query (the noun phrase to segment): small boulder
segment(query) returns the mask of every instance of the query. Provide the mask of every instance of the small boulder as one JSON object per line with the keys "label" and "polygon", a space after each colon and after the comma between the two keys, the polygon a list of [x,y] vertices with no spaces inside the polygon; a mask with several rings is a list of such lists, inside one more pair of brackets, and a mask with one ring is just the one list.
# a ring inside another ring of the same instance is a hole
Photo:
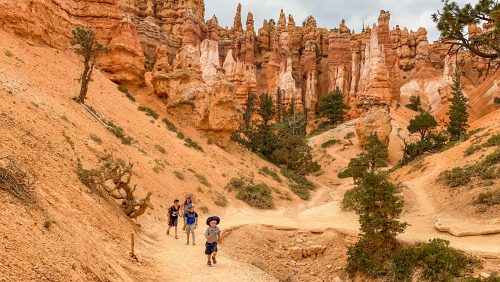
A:
{"label": "small boulder", "polygon": [[289,250],[291,258],[295,260],[301,260],[302,258],[302,249],[298,247],[291,247]]}

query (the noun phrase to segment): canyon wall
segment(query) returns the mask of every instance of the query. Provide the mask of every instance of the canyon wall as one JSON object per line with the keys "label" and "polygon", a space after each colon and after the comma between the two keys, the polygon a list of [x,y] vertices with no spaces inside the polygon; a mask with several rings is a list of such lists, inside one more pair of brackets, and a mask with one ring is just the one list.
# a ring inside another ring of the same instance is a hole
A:
{"label": "canyon wall", "polygon": [[[406,104],[412,95],[421,96],[425,109],[442,116],[446,110],[451,78],[457,62],[461,63],[465,93],[478,105],[488,105],[471,109],[473,118],[480,117],[497,108],[494,101],[499,83],[498,73],[487,73],[481,60],[465,52],[461,53],[458,60],[446,57],[446,47],[438,43],[429,44],[425,28],[412,31],[398,26],[390,28],[390,12],[380,11],[378,22],[357,32],[347,27],[344,20],[334,29],[319,28],[314,17],[310,16],[297,26],[294,17],[281,10],[278,20],[264,20],[260,28],[256,29],[253,14],[249,13],[243,18],[241,5],[237,5],[233,26],[224,28],[220,26],[216,17],[205,20],[205,5],[203,0],[22,0],[17,1],[0,1],[0,27],[40,43],[60,48],[67,48],[72,28],[79,26],[95,29],[100,40],[109,46],[110,52],[101,58],[98,65],[112,80],[122,84],[142,86],[146,70],[152,72],[154,91],[158,96],[167,98],[167,108],[183,112],[194,114],[193,123],[202,128],[232,130],[237,120],[224,109],[228,122],[215,125],[204,111],[221,108],[200,105],[215,97],[222,98],[223,104],[240,111],[250,93],[256,94],[267,93],[274,95],[280,90],[285,105],[293,103],[313,116],[320,97],[338,88],[344,93],[346,101],[351,107],[349,118],[373,116],[386,117],[390,108]],[[387,127],[366,129],[384,135],[391,129]],[[186,112],[188,99],[193,106]],[[234,100],[240,104],[240,109],[235,105]]]}

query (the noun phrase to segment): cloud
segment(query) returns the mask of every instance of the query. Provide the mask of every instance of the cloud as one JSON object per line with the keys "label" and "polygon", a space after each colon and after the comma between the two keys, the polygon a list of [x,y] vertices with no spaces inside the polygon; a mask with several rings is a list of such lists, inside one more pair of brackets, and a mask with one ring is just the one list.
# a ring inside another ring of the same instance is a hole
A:
{"label": "cloud", "polygon": [[[254,15],[256,29],[260,28],[264,19],[278,19],[280,10],[284,9],[285,14],[292,14],[299,25],[308,15],[313,15],[317,21],[320,27],[332,28],[337,27],[341,19],[345,19],[347,26],[358,32],[362,29],[363,23],[370,26],[377,21],[380,10],[391,11],[391,27],[397,25],[415,31],[420,27],[425,27],[429,33],[429,40],[438,40],[439,34],[430,16],[442,7],[442,2],[438,0],[381,0],[375,1],[369,0],[258,0],[205,0],[206,8],[206,19],[215,14],[222,26],[232,26],[238,2],[242,3],[242,21],[244,26],[248,11],[251,11]],[[457,0],[460,5],[470,1],[464,0]]]}

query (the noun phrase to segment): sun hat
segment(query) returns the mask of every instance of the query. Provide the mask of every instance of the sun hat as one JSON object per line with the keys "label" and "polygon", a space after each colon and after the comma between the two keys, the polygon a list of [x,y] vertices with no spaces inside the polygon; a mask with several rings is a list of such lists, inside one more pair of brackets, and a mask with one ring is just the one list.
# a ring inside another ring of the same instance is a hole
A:
{"label": "sun hat", "polygon": [[217,224],[221,223],[220,222],[220,218],[217,216],[210,216],[212,217],[208,217],[206,222],[207,226],[208,224],[209,226],[211,221],[216,221]]}

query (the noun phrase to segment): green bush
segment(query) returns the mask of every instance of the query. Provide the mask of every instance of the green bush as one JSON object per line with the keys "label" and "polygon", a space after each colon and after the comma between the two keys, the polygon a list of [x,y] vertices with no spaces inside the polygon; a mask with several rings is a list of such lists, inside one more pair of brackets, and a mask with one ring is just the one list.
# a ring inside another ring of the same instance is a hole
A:
{"label": "green bush", "polygon": [[150,116],[156,120],[159,118],[159,114],[157,113],[152,109],[148,107],[142,106],[142,105],[138,107],[138,110],[146,113],[146,115]]}
{"label": "green bush", "polygon": [[500,205],[500,190],[496,190],[494,191],[484,192],[478,195],[478,196],[473,202],[474,205],[476,205],[488,208],[493,206]]}
{"label": "green bush", "polygon": [[296,183],[301,185],[310,187],[312,191],[315,187],[315,185],[305,177],[294,172],[290,170],[286,169],[282,169],[281,172],[283,176]]}
{"label": "green bush", "polygon": [[313,137],[321,134],[328,131],[333,129],[336,128],[336,125],[328,123],[321,123],[318,127],[313,129],[309,134],[309,137]]}
{"label": "green bush", "polygon": [[166,149],[160,145],[156,145],[155,147],[160,153],[164,154],[166,153]]}
{"label": "green bush", "polygon": [[419,276],[422,280],[437,281],[452,281],[468,272],[471,273],[475,267],[479,265],[479,261],[476,259],[467,255],[461,251],[450,247],[448,241],[440,239],[432,239],[427,243],[417,245],[413,247],[403,248],[395,252],[391,265],[392,272],[397,281],[410,281],[416,269],[419,269]]}
{"label": "green bush", "polygon": [[200,183],[207,187],[211,187],[212,186],[209,182],[207,178],[203,175],[198,173],[195,173],[195,177],[197,178]]}
{"label": "green bush", "polygon": [[136,101],[135,97],[132,96],[127,88],[121,85],[119,85],[118,88],[118,90],[124,94],[128,99],[134,102]]}
{"label": "green bush", "polygon": [[115,124],[111,121],[106,121],[108,122],[104,122],[107,124],[108,128],[115,136],[121,140],[122,144],[129,145],[131,145],[134,141],[135,140],[131,137],[125,134],[124,129]]}
{"label": "green bush", "polygon": [[300,198],[303,200],[309,200],[310,198],[310,191],[312,190],[310,186],[303,185],[299,184],[295,184],[291,183],[289,186],[290,190]]}
{"label": "green bush", "polygon": [[4,52],[4,55],[10,58],[13,57],[13,53],[11,51],[7,50]]}
{"label": "green bush", "polygon": [[275,171],[272,170],[267,167],[264,167],[260,169],[259,172],[264,175],[267,175],[273,178],[276,182],[281,183],[282,183],[282,180]]}
{"label": "green bush", "polygon": [[94,134],[91,134],[90,136],[91,140],[92,140],[96,143],[98,144],[102,144],[102,139],[98,136]]}
{"label": "green bush", "polygon": [[[471,277],[464,281],[469,282],[500,282],[500,276],[497,276],[497,274],[493,274],[487,278],[483,278],[479,277],[475,278],[476,277]],[[499,99],[499,104],[500,102],[500,97]]]}
{"label": "green bush", "polygon": [[359,189],[356,187],[353,188],[348,190],[344,193],[344,196],[342,202],[342,208],[345,210],[353,210],[355,207],[355,197],[356,193],[358,193],[356,189]]}
{"label": "green bush", "polygon": [[174,173],[176,177],[180,180],[185,180],[185,176],[180,172],[179,171],[175,171]]}
{"label": "green bush", "polygon": [[336,144],[340,143],[340,141],[335,139],[331,139],[333,140],[330,140],[322,144],[321,147],[326,149],[327,148],[328,148]]}
{"label": "green bush", "polygon": [[203,148],[200,146],[194,141],[191,138],[187,137],[184,139],[185,143],[184,144],[186,147],[193,148],[201,152],[204,152]]}
{"label": "green bush", "polygon": [[486,147],[500,146],[500,134],[496,134],[487,140],[487,142],[483,145]]}
{"label": "green bush", "polygon": [[354,132],[350,132],[346,134],[344,138],[345,139],[351,139],[355,137],[356,136]]}
{"label": "green bush", "polygon": [[162,121],[166,126],[169,130],[175,133],[179,131],[178,130],[175,125],[166,118],[162,119]]}
{"label": "green bush", "polygon": [[184,140],[186,137],[182,132],[177,132],[177,135],[176,135],[178,139]]}
{"label": "green bush", "polygon": [[464,151],[464,155],[465,157],[473,155],[473,154],[482,149],[482,146],[480,145],[473,145],[471,146]]}
{"label": "green bush", "polygon": [[348,178],[353,176],[351,169],[348,167],[342,171],[341,171],[336,175],[340,178],[343,179]]}
{"label": "green bush", "polygon": [[232,178],[228,184],[226,185],[226,189],[230,192],[236,191],[236,198],[245,202],[250,206],[262,209],[270,209],[274,207],[274,204],[272,196],[272,189],[264,184],[257,184],[249,183],[241,178]]}
{"label": "green bush", "polygon": [[459,167],[455,167],[455,168],[445,171],[444,172],[440,174],[439,179],[441,180],[447,185],[452,188],[453,188],[466,185],[470,183],[472,174],[471,176],[470,170],[461,168]]}

